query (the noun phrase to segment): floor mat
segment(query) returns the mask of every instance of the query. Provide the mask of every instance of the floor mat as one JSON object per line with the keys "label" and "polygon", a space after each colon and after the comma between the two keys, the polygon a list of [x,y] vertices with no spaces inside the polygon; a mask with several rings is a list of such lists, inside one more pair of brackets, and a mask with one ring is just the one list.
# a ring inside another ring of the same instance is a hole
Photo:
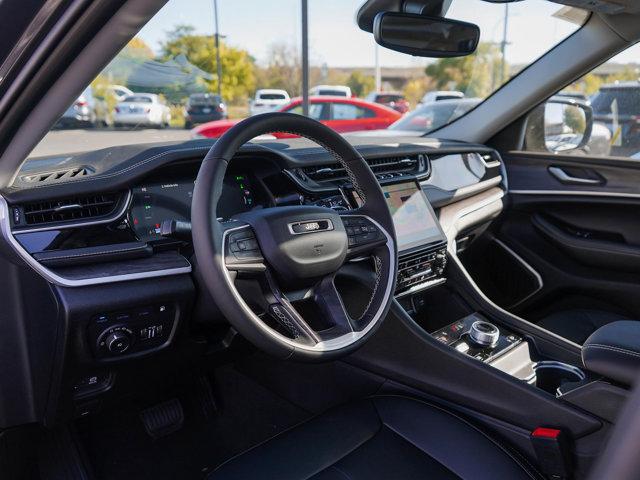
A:
{"label": "floor mat", "polygon": [[200,406],[187,393],[177,394],[184,407],[185,415],[183,428],[167,436],[153,440],[146,432],[139,415],[141,410],[150,405],[142,405],[133,400],[122,405],[115,411],[107,412],[85,420],[79,426],[87,453],[92,462],[98,480],[130,479],[201,479],[223,461],[304,420],[310,416],[308,412],[283,399],[239,372],[230,365],[216,370],[212,376],[218,409],[213,415],[203,415]]}

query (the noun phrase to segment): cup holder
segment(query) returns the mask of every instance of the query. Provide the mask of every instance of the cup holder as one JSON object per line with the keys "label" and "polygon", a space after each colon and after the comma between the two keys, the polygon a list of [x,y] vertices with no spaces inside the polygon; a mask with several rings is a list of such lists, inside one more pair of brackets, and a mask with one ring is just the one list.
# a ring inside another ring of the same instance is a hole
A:
{"label": "cup holder", "polygon": [[584,372],[580,369],[571,365],[555,361],[542,361],[536,363],[533,368],[535,373],[535,386],[554,395],[559,396],[566,392],[569,384],[578,384],[585,380],[586,376]]}

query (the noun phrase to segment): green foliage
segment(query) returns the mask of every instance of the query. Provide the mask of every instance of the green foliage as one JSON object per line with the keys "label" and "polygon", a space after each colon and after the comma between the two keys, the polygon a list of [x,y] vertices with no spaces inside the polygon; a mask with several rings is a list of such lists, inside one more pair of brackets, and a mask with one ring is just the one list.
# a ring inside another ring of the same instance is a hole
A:
{"label": "green foliage", "polygon": [[346,85],[350,87],[354,96],[359,97],[364,97],[375,88],[375,81],[374,77],[365,75],[363,72],[357,70],[350,74],[346,81]]}
{"label": "green foliage", "polygon": [[426,67],[425,73],[432,78],[437,89],[456,90],[464,92],[467,97],[478,97],[485,98],[507,80],[508,65],[503,65],[502,58],[497,45],[485,42],[479,44],[477,51],[472,55],[463,57],[447,58],[440,59]]}
{"label": "green foliage", "polygon": [[[167,39],[161,46],[161,61],[169,61],[183,54],[190,64],[205,73],[197,78],[204,91],[217,92],[218,85],[215,41],[213,36],[195,34],[193,26],[179,25],[167,34]],[[226,45],[220,40],[220,56],[222,68],[221,90],[224,100],[228,102],[237,102],[247,98],[255,89],[255,81],[254,62],[248,51]]]}

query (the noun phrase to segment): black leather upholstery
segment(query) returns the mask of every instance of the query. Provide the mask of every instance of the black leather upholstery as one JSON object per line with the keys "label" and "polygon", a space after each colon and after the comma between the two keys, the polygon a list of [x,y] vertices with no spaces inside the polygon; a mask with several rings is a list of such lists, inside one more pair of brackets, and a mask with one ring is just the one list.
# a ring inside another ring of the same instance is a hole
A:
{"label": "black leather upholstery", "polygon": [[640,321],[617,321],[604,326],[592,334],[585,342],[582,349],[582,357],[585,367],[589,370],[629,386],[636,380],[640,370]]}
{"label": "black leather upholstery", "polygon": [[442,409],[418,400],[397,396],[381,396],[368,399],[332,410],[290,430],[230,460],[209,475],[208,480],[256,479],[291,480],[311,479],[315,480],[438,479],[528,479],[541,477],[499,444],[462,419]]}
{"label": "black leather upholstery", "polygon": [[539,326],[557,334],[578,344],[583,344],[588,337],[599,328],[613,322],[628,319],[620,315],[605,311],[581,309],[554,312],[537,323]]}

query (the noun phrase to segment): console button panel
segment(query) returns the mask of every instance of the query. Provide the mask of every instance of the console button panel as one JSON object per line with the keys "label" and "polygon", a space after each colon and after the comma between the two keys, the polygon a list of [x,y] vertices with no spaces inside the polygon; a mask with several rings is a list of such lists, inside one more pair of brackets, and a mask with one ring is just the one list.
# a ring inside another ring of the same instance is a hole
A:
{"label": "console button panel", "polygon": [[488,363],[507,352],[523,341],[522,337],[503,327],[499,327],[499,336],[497,342],[492,346],[483,346],[476,343],[471,339],[469,333],[473,324],[477,322],[488,322],[485,318],[478,314],[474,313],[443,328],[430,334],[437,340],[457,350],[481,361]]}
{"label": "console button panel", "polygon": [[100,313],[92,318],[89,328],[89,338],[96,357],[103,358],[125,357],[161,348],[167,344],[172,336],[176,320],[176,310],[174,304],[166,303],[107,313]]}

